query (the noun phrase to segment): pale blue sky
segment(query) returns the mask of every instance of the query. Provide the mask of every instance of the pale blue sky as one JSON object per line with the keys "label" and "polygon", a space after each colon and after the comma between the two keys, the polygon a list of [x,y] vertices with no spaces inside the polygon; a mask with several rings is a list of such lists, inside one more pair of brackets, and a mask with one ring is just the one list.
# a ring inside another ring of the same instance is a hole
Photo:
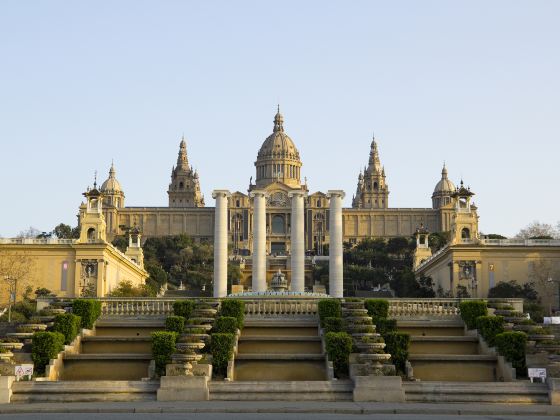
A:
{"label": "pale blue sky", "polygon": [[375,131],[390,190],[390,207],[428,207],[444,160],[455,183],[463,176],[476,194],[482,232],[512,235],[534,219],[554,224],[560,217],[557,189],[560,128],[560,1],[552,1],[180,1],[0,1],[0,235],[13,236],[30,225],[48,231],[61,221],[73,225],[82,194],[97,169],[103,182],[113,158],[129,205],[167,205],[166,192],[182,132],[187,138],[190,162],[198,169],[207,204],[214,205],[210,193],[215,187],[246,191],[260,144],[270,133],[277,101],[281,103],[286,130],[299,148],[310,190],[345,189],[349,206],[360,168],[367,163],[371,134]]}

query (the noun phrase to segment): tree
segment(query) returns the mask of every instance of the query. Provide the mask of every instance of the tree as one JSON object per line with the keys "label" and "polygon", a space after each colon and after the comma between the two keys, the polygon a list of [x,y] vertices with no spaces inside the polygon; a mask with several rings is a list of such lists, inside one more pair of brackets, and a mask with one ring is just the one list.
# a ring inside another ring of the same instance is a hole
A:
{"label": "tree", "polygon": [[136,286],[132,284],[131,280],[123,280],[118,284],[116,288],[111,291],[107,296],[116,297],[148,297],[152,295],[150,289],[144,284]]}
{"label": "tree", "polygon": [[503,240],[508,238],[504,236],[499,234],[489,234],[485,235],[482,235],[486,237],[486,239],[492,239]]}
{"label": "tree", "polygon": [[519,298],[526,299],[530,301],[536,301],[538,298],[538,294],[535,288],[534,283],[527,283],[520,285],[514,280],[498,283],[497,285],[489,290],[488,295],[489,298]]}
{"label": "tree", "polygon": [[8,320],[11,321],[11,314],[12,306],[18,303],[18,291],[22,290],[26,290],[30,281],[30,277],[34,267],[34,260],[24,253],[19,253],[4,251],[0,251],[0,277],[3,282],[4,289],[2,295],[7,292],[8,297],[7,301],[9,310]]}
{"label": "tree", "polygon": [[456,293],[456,297],[459,298],[470,298],[471,296],[466,287],[467,286],[459,285],[457,287]]}
{"label": "tree", "polygon": [[72,227],[63,223],[61,223],[55,227],[52,232],[57,238],[62,239],[72,239],[73,237],[73,231]]}
{"label": "tree", "polygon": [[535,221],[530,224],[524,228],[520,230],[516,237],[516,238],[521,239],[553,239],[559,237],[559,231],[549,224],[543,223]]}
{"label": "tree", "polygon": [[450,236],[450,232],[434,232],[429,234],[428,239],[428,243],[431,249],[434,253],[445,246],[449,242]]}
{"label": "tree", "polygon": [[529,275],[530,280],[534,283],[542,299],[544,305],[549,307],[549,309],[556,309],[559,307],[558,296],[558,286],[560,282],[560,270],[556,264],[552,260],[540,259],[532,263]]}
{"label": "tree", "polygon": [[17,236],[17,238],[36,238],[43,233],[43,232],[32,226],[29,227],[29,228],[25,230],[20,232]]}

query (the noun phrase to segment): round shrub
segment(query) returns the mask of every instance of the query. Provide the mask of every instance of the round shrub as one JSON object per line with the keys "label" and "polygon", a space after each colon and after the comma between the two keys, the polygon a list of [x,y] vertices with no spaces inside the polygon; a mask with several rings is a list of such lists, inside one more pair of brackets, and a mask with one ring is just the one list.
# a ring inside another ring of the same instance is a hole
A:
{"label": "round shrub", "polygon": [[225,317],[232,317],[237,319],[237,324],[239,329],[243,329],[244,320],[244,316],[245,306],[243,301],[238,299],[224,299],[221,304],[220,312],[220,316]]}
{"label": "round shrub", "polygon": [[389,302],[384,299],[366,299],[364,302],[365,307],[368,311],[368,315],[372,317],[374,321],[378,318],[388,318],[389,310]]}
{"label": "round shrub", "polygon": [[318,312],[322,328],[324,325],[324,319],[329,318],[339,318],[342,316],[341,305],[340,301],[337,299],[323,299],[318,302]]}
{"label": "round shrub", "polygon": [[474,300],[472,301],[464,301],[460,303],[460,314],[468,329],[471,330],[476,328],[476,319],[480,316],[487,316],[488,312],[486,302],[481,300]]}
{"label": "round shrub", "polygon": [[215,333],[211,335],[211,341],[210,345],[212,357],[212,363],[214,372],[218,375],[226,376],[228,363],[233,358],[233,350],[235,342],[235,335],[230,333]]}
{"label": "round shrub", "polygon": [[192,300],[178,300],[173,303],[173,311],[174,315],[179,316],[180,316],[186,319],[190,318],[195,306],[195,302]]}
{"label": "round shrub", "polygon": [[476,327],[489,346],[491,347],[495,346],[495,337],[499,334],[504,333],[504,321],[503,317],[499,316],[480,316],[476,318]]}
{"label": "round shrub", "polygon": [[527,335],[522,332],[504,332],[495,336],[495,341],[496,347],[500,355],[504,356],[512,365],[520,376],[525,376],[526,372],[525,371],[526,364],[525,359],[525,352],[527,340]]}
{"label": "round shrub", "polygon": [[397,330],[397,320],[395,319],[379,318],[375,320],[376,330],[377,332],[383,336],[384,336],[389,333],[396,332]]}
{"label": "round shrub", "polygon": [[333,362],[335,376],[339,378],[348,374],[349,356],[352,351],[353,345],[351,336],[344,332],[330,332],[325,335],[325,345],[329,360]]}
{"label": "round shrub", "polygon": [[77,299],[72,302],[72,313],[80,317],[81,319],[81,324],[82,328],[92,329],[96,321],[101,314],[101,302],[96,300],[90,299]]}
{"label": "round shrub", "polygon": [[219,316],[215,321],[213,328],[213,333],[223,333],[236,334],[238,327],[238,321],[235,317],[231,317]]}
{"label": "round shrub", "polygon": [[176,346],[177,333],[169,331],[159,331],[151,333],[152,343],[152,355],[156,365],[156,373],[161,376],[165,374],[166,364],[170,362],[172,354],[175,352]]}
{"label": "round shrub", "polygon": [[50,359],[53,359],[57,357],[59,352],[63,350],[64,346],[64,335],[58,332],[37,332],[33,334],[32,345],[32,359],[36,373],[41,374],[45,372],[45,368],[49,363]]}
{"label": "round shrub", "polygon": [[60,314],[56,316],[54,321],[54,325],[52,329],[55,332],[61,333],[64,337],[64,344],[70,344],[75,338],[78,334],[80,329],[81,323],[81,318],[75,314],[67,313],[65,314]]}
{"label": "round shrub", "polygon": [[342,318],[332,317],[328,317],[323,320],[323,328],[325,333],[334,332],[343,332],[344,330],[344,325],[343,320]]}
{"label": "round shrub", "polygon": [[183,333],[183,332],[185,328],[185,318],[181,316],[169,316],[166,318],[165,325],[166,331],[168,331],[175,332],[179,334]]}
{"label": "round shrub", "polygon": [[409,334],[391,331],[383,336],[386,344],[385,351],[386,353],[391,354],[391,358],[398,372],[403,374],[406,373],[406,362],[408,358],[409,352],[410,335]]}

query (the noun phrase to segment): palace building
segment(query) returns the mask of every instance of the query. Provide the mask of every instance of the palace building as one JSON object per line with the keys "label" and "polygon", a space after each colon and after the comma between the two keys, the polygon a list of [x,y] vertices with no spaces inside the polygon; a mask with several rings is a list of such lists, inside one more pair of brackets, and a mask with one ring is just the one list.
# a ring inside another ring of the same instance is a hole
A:
{"label": "palace building", "polygon": [[[310,192],[306,181],[301,181],[301,170],[303,163],[296,145],[285,130],[283,115],[278,111],[274,118],[273,131],[263,142],[256,156],[254,183],[252,178],[246,192],[234,191],[228,199],[228,238],[235,255],[251,255],[253,206],[250,194],[255,189],[267,191],[266,216],[267,253],[271,255],[288,255],[291,249],[290,238],[291,221],[289,192],[302,191],[306,193],[304,213],[305,247],[307,252],[322,256],[324,247],[329,241],[329,208],[327,194],[320,191]],[[445,165],[433,193],[431,208],[391,208],[389,204],[389,189],[385,169],[381,162],[378,143],[374,138],[371,144],[367,164],[359,173],[356,191],[352,199],[352,207],[343,209],[343,242],[356,243],[366,238],[375,237],[385,238],[412,235],[421,224],[433,232],[450,230],[452,218],[456,211],[451,198],[456,189],[449,179]],[[126,207],[124,191],[117,180],[114,165],[109,172],[109,177],[100,188],[105,197],[103,210],[107,224],[107,233],[109,240],[123,233],[121,226],[140,228],[144,237],[186,234],[200,241],[213,241],[214,227],[214,207],[205,207],[205,200],[201,193],[199,175],[189,163],[185,138],[180,143],[177,164],[172,168],[170,184],[167,191],[169,202],[168,207]],[[470,209],[476,217],[476,208],[473,204]]]}

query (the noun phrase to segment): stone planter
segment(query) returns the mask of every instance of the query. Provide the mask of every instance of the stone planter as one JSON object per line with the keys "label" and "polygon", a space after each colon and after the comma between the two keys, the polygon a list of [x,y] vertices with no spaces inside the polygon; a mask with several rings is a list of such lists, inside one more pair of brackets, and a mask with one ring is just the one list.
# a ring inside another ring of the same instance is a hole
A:
{"label": "stone planter", "polygon": [[525,324],[527,325],[522,324],[518,324],[513,326],[513,330],[515,331],[519,331],[528,332],[532,331],[538,328],[541,328],[537,325],[533,325]]}
{"label": "stone planter", "polygon": [[352,333],[351,336],[356,340],[362,341],[360,340],[364,337],[380,337],[380,334],[378,333]]}
{"label": "stone planter", "polygon": [[66,313],[66,310],[61,308],[47,308],[46,310],[45,308],[45,313],[48,313],[53,315],[64,314]]}
{"label": "stone planter", "polygon": [[355,345],[360,351],[363,354],[380,354],[386,346],[386,344],[384,343],[369,343],[357,342]]}
{"label": "stone planter", "polygon": [[215,316],[217,312],[217,309],[209,308],[206,308],[202,309],[194,309],[193,313],[194,317],[207,317],[207,318]]}
{"label": "stone planter", "polygon": [[23,348],[24,344],[20,342],[16,342],[18,343],[0,343],[0,348],[3,348],[13,350],[19,350]]}
{"label": "stone planter", "polygon": [[185,333],[189,334],[188,333],[188,330],[191,329],[203,329],[207,331],[211,330],[212,329],[212,325],[208,324],[188,324],[186,325],[185,326]]}
{"label": "stone planter", "polygon": [[0,353],[0,361],[2,362],[6,362],[11,360],[13,356],[13,353],[11,352],[7,352],[5,353]]}
{"label": "stone planter", "polygon": [[528,319],[525,317],[506,317],[508,316],[504,317],[504,320],[509,323],[519,324]]}
{"label": "stone planter", "polygon": [[178,343],[185,342],[190,342],[188,341],[183,341],[181,340],[187,337],[192,338],[200,340],[198,341],[206,342],[210,339],[210,335],[206,334],[198,334],[184,333],[179,337],[177,341]]}
{"label": "stone planter", "polygon": [[372,317],[366,315],[364,316],[349,316],[344,318],[344,321],[351,324],[354,323],[357,325],[368,325],[372,324]]}
{"label": "stone planter", "polygon": [[389,361],[392,355],[383,353],[379,354],[368,354],[362,353],[358,355],[358,359],[362,362],[380,363]]}
{"label": "stone planter", "polygon": [[355,317],[368,316],[368,312],[367,309],[348,309],[344,308],[343,307],[342,312],[343,317]]}
{"label": "stone planter", "polygon": [[343,309],[363,309],[363,302],[344,302],[342,303]]}
{"label": "stone planter", "polygon": [[529,334],[528,339],[534,341],[538,342],[541,341],[554,340],[555,338],[555,336],[551,334]]}
{"label": "stone planter", "polygon": [[35,331],[44,331],[47,329],[47,325],[45,324],[24,324],[24,327],[33,329]]}
{"label": "stone planter", "polygon": [[560,344],[538,344],[537,342],[536,349],[537,350],[544,350],[550,352],[559,352],[560,350]]}
{"label": "stone planter", "polygon": [[346,328],[352,335],[355,333],[363,333],[361,334],[368,333],[374,333],[375,331],[375,326],[371,325],[357,325],[351,324],[346,326]]}
{"label": "stone planter", "polygon": [[180,343],[176,343],[176,348],[179,349],[190,349],[194,351],[200,350],[205,347],[205,343],[199,342],[178,342]]}
{"label": "stone planter", "polygon": [[202,325],[205,324],[213,324],[214,322],[214,318],[212,317],[193,317],[189,319],[189,320],[197,323]]}

